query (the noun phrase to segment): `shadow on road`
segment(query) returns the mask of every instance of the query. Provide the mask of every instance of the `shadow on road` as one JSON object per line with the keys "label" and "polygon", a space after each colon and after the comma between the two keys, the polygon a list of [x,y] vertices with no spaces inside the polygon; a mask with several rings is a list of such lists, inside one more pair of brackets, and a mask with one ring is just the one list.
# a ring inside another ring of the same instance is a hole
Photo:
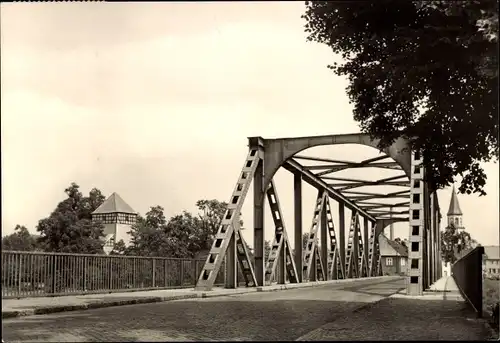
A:
{"label": "shadow on road", "polygon": [[4,321],[3,337],[6,342],[17,341],[158,341],[174,340],[178,341],[207,340],[293,340],[322,325],[349,314],[365,303],[334,301],[306,300],[246,301],[226,297],[225,301],[179,301],[163,303],[124,306],[94,310],[69,312],[62,314],[42,315]]}

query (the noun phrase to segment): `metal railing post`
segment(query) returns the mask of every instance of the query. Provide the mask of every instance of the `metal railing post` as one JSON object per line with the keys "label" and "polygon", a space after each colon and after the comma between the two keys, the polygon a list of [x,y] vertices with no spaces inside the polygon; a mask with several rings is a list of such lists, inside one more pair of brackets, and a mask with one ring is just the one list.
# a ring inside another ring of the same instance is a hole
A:
{"label": "metal railing post", "polygon": [[51,293],[54,294],[56,293],[56,283],[57,285],[56,276],[56,269],[57,271],[56,264],[57,262],[56,255],[53,255],[52,262],[52,278]]}
{"label": "metal railing post", "polygon": [[152,287],[154,288],[156,287],[155,282],[156,262],[155,264],[156,259],[154,257],[152,260]]}
{"label": "metal railing post", "polygon": [[196,259],[193,259],[191,263],[191,266],[193,270],[192,273],[193,286],[196,286],[196,280],[197,282],[196,278],[197,270],[197,263]]}
{"label": "metal railing post", "polygon": [[22,278],[22,257],[24,257],[20,254],[19,253],[18,273],[18,294],[20,297],[22,290],[21,291]]}
{"label": "metal railing post", "polygon": [[181,259],[180,262],[180,286],[182,287],[184,284],[184,260]]}

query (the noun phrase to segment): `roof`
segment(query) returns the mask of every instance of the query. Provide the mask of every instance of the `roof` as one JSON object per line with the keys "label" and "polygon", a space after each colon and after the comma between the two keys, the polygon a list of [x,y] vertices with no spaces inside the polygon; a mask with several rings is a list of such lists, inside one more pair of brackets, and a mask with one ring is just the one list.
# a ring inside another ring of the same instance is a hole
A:
{"label": "roof", "polygon": [[103,202],[92,214],[119,213],[137,214],[118,194],[114,192],[110,197]]}
{"label": "roof", "polygon": [[447,214],[448,216],[453,215],[461,215],[463,214],[460,208],[454,185],[453,187],[452,191],[452,195],[450,201],[449,209]]}
{"label": "roof", "polygon": [[397,242],[388,239],[387,241],[390,246],[400,255],[403,256],[408,257],[408,248]]}
{"label": "roof", "polygon": [[404,245],[393,240],[391,240],[386,236],[383,233],[382,235],[381,233],[380,238],[382,238],[387,242],[388,246],[394,250],[395,254],[393,255],[399,255],[404,257],[408,257],[408,248],[404,246]]}
{"label": "roof", "polygon": [[484,248],[485,254],[487,259],[500,259],[500,247],[498,246],[484,246]]}

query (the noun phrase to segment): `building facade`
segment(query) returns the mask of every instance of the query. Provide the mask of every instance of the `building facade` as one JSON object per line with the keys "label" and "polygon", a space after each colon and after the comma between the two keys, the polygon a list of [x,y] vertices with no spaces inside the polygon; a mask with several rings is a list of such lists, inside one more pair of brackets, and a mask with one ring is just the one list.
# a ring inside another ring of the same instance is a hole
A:
{"label": "building facade", "polygon": [[389,238],[383,233],[379,235],[379,242],[383,275],[399,275],[403,276],[407,274],[408,266],[408,248],[403,244]]}
{"label": "building facade", "polygon": [[500,279],[500,246],[484,246],[485,253],[483,256],[483,272],[487,278],[491,278]]}
{"label": "building facade", "polygon": [[137,214],[117,193],[113,193],[110,197],[105,200],[102,205],[97,208],[92,214],[92,221],[99,222],[104,225],[104,238],[105,242],[104,251],[107,255],[112,251],[114,244],[122,240],[127,247],[130,243],[130,235],[128,233],[137,220]]}

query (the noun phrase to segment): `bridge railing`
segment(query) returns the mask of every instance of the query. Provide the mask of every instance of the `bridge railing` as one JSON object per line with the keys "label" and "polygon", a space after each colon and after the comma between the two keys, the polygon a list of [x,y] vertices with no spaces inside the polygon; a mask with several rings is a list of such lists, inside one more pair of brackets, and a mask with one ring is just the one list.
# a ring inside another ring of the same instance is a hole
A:
{"label": "bridge railing", "polygon": [[483,312],[483,281],[482,260],[485,248],[480,246],[475,248],[459,259],[452,265],[452,275],[460,292],[464,298],[473,308],[479,317],[481,317]]}
{"label": "bridge railing", "polygon": [[[189,288],[194,286],[205,262],[205,259],[190,259],[155,257],[143,257],[135,256],[76,254],[36,252],[2,251],[2,299],[14,298],[102,293],[175,288]],[[222,285],[224,281],[224,273],[220,272],[216,281],[216,285]]]}

